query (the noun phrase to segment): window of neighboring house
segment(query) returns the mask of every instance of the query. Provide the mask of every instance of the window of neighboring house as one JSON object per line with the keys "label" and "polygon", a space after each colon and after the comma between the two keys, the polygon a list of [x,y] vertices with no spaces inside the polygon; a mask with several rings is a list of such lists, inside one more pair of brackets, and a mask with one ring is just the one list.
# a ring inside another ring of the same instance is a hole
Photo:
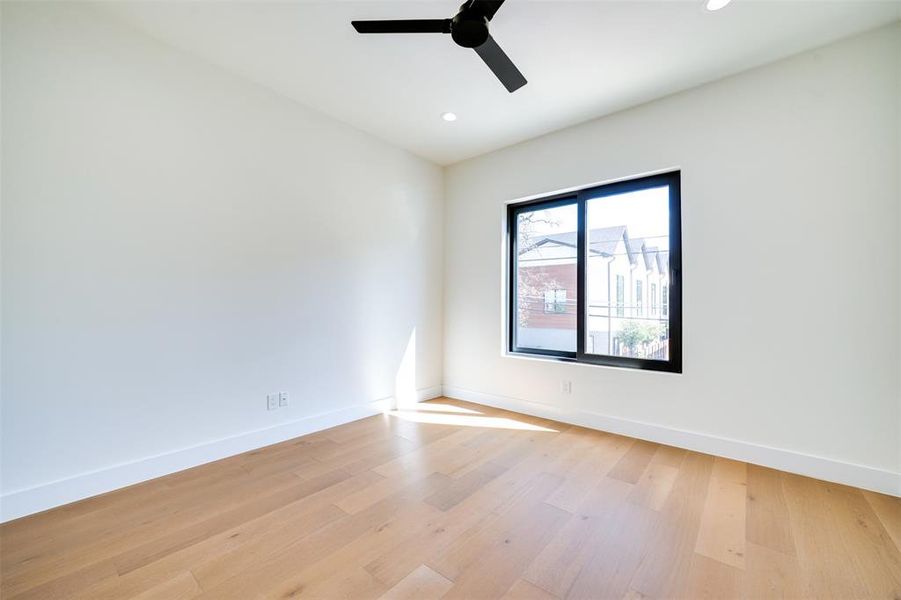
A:
{"label": "window of neighboring house", "polygon": [[636,300],[635,302],[636,316],[643,316],[643,282],[640,280],[636,282]]}
{"label": "window of neighboring house", "polygon": [[565,289],[554,289],[544,291],[545,307],[544,309],[546,313],[566,313],[566,305],[567,293]]}
{"label": "window of neighboring house", "polygon": [[[508,351],[603,365],[681,372],[681,254],[680,173],[672,172],[593,187],[508,206],[509,299],[507,307]],[[658,280],[644,288],[643,281],[634,281],[633,298],[626,301],[630,283],[623,274],[644,272],[647,264],[657,264],[663,271]],[[650,315],[643,314],[647,291]]]}
{"label": "window of neighboring house", "polygon": [[625,283],[623,275],[616,275],[616,317],[624,317],[624,303]]}

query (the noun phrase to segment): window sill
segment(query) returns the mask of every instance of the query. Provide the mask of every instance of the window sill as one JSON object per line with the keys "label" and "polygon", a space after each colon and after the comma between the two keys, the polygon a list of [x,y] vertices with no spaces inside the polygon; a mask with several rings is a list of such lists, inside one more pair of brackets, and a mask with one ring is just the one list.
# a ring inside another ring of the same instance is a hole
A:
{"label": "window sill", "polygon": [[500,353],[502,357],[529,361],[535,361],[549,363],[560,363],[590,368],[597,368],[612,369],[620,371],[657,374],[664,375],[682,375],[682,370],[673,370],[667,362],[660,368],[633,366],[625,366],[601,363],[597,363],[584,361],[575,358],[545,355],[522,352],[513,352],[508,350],[504,350]]}

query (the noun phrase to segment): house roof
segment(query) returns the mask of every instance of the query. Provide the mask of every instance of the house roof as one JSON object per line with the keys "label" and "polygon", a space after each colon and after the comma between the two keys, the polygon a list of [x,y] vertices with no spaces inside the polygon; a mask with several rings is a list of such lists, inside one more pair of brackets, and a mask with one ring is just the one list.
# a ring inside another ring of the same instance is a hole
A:
{"label": "house roof", "polygon": [[[589,231],[589,251],[606,256],[612,256],[616,251],[619,242],[627,240],[627,235],[626,226],[615,226],[611,227],[593,229]],[[574,247],[576,246],[576,232],[564,232],[564,233],[548,235],[537,241],[536,246],[546,243],[554,243]]]}
{"label": "house roof", "polygon": [[[659,272],[664,272],[668,269],[669,261],[669,251],[661,250],[656,246],[649,245],[646,238],[630,238],[626,225],[608,227],[589,230],[589,249],[592,253],[604,256],[613,256],[617,251],[620,241],[624,242],[624,246],[631,264],[637,264],[640,256],[646,270],[652,270],[656,268]],[[575,248],[577,243],[577,232],[572,231],[549,235],[538,238],[532,248],[548,244],[555,244]]]}
{"label": "house roof", "polygon": [[666,272],[669,268],[669,251],[658,251],[656,255],[658,263],[658,268],[661,273]]}
{"label": "house roof", "polygon": [[633,255],[637,256],[642,255],[646,270],[650,270],[656,267],[658,271],[663,272],[668,269],[669,257],[669,252],[660,250],[657,246],[648,245],[646,238],[635,238],[630,240],[630,244]]}

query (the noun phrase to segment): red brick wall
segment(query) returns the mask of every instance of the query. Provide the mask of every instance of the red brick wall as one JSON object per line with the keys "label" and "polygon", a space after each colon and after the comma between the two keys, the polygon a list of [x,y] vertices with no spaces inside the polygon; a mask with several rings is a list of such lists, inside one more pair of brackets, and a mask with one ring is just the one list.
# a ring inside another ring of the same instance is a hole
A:
{"label": "red brick wall", "polygon": [[[575,264],[556,265],[522,267],[519,271],[519,293],[520,297],[519,306],[525,309],[525,326],[533,328],[576,329],[576,277],[577,273]],[[544,290],[566,289],[567,293],[566,313],[545,313]],[[522,296],[531,291],[535,296],[522,301]],[[532,282],[527,291],[526,287],[528,282]]]}

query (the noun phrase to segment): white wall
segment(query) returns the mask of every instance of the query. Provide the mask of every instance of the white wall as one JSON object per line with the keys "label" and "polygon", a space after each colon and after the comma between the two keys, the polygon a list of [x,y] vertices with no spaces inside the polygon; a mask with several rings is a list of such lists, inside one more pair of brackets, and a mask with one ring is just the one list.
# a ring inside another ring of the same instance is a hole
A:
{"label": "white wall", "polygon": [[[451,395],[584,423],[897,493],[901,467],[899,398],[901,394],[899,333],[901,261],[899,205],[899,28],[898,24],[686,92],[458,164],[446,170],[445,393]],[[684,300],[684,375],[673,375],[503,357],[503,202],[518,198],[672,167],[682,168]],[[560,393],[560,380],[572,380],[572,394]]]}
{"label": "white wall", "polygon": [[[439,168],[133,31],[81,4],[2,3],[2,276],[2,472],[3,516],[7,518],[369,413],[369,403],[395,394],[395,377],[414,331],[416,385],[426,395],[442,382],[442,174]],[[291,393],[291,406],[266,412],[265,393],[284,390]]]}

